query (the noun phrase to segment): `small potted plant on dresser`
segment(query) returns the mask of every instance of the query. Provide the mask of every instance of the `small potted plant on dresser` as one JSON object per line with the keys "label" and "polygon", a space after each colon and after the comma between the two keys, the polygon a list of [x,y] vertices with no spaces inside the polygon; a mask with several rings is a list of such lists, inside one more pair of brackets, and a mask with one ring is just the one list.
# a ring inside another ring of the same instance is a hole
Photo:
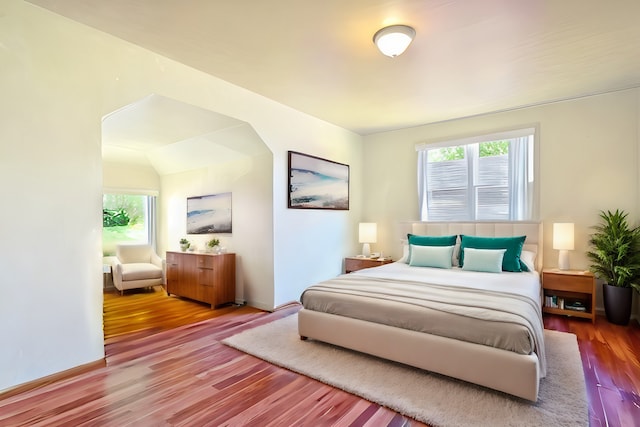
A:
{"label": "small potted plant on dresser", "polygon": [[180,246],[182,252],[184,252],[190,247],[190,243],[186,238],[182,238],[179,242]]}
{"label": "small potted plant on dresser", "polygon": [[206,252],[218,253],[220,241],[217,238],[213,238],[206,243]]}
{"label": "small potted plant on dresser", "polygon": [[601,223],[592,228],[596,231],[591,237],[589,242],[593,249],[586,253],[592,264],[590,268],[597,278],[603,279],[603,297],[606,317],[609,322],[620,325],[627,325],[630,319],[632,302],[632,290],[640,291],[640,227],[630,227],[627,219],[628,213],[616,209],[615,213],[600,211]]}

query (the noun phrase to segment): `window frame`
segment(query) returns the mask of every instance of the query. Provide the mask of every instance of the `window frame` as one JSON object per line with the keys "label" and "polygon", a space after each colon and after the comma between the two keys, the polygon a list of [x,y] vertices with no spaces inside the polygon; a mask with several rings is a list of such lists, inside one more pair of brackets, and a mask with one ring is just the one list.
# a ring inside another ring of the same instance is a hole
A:
{"label": "window frame", "polygon": [[[490,133],[447,139],[441,139],[422,142],[415,146],[416,152],[449,147],[464,146],[486,142],[515,139],[531,135],[532,141],[528,155],[529,166],[527,179],[532,183],[530,198],[530,218],[517,219],[521,221],[536,221],[539,216],[539,190],[540,186],[539,177],[539,124],[534,124]],[[476,220],[478,207],[475,192],[478,187],[474,184],[475,176],[478,172],[477,168],[469,168],[468,164],[479,159],[464,157],[467,164],[467,175],[468,183],[465,191],[471,194],[472,202],[469,206],[468,211],[473,211],[473,217],[464,219],[429,219],[427,215],[427,198],[426,177],[421,176],[424,170],[420,163],[422,158],[418,155],[417,163],[418,195],[418,215],[421,221],[463,221],[468,222],[497,221],[501,220]],[[504,219],[504,221],[514,221],[514,219]]]}
{"label": "window frame", "polygon": [[[115,188],[103,188],[103,197],[108,194],[117,195],[138,196],[142,196],[146,198],[145,203],[145,213],[147,242],[143,244],[150,244],[153,249],[157,251],[157,236],[158,210],[157,208],[159,192],[156,191],[146,190],[119,189]],[[103,240],[102,245],[103,255],[105,250],[104,242]],[[101,234],[101,238],[104,234],[104,229]]]}

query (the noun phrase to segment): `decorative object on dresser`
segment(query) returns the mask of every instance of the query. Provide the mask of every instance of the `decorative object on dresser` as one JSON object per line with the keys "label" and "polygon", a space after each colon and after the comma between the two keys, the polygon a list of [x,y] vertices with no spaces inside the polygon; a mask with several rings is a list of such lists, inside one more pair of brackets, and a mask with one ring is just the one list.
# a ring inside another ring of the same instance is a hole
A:
{"label": "decorative object on dresser", "polygon": [[213,308],[226,303],[233,303],[235,299],[235,254],[231,253],[222,254],[190,253],[174,252],[168,251],[167,256],[167,281],[166,290],[168,295],[172,294],[207,303]]}
{"label": "decorative object on dresser", "polygon": [[186,238],[182,238],[181,240],[180,238],[179,244],[182,252],[185,252],[190,246],[190,242]]}
{"label": "decorative object on dresser", "polygon": [[316,209],[349,210],[349,165],[343,164],[298,152],[288,151],[288,208],[305,209]]}
{"label": "decorative object on dresser", "polygon": [[370,245],[372,243],[377,243],[377,223],[359,223],[359,243],[363,243],[362,256],[367,257],[371,256]]}
{"label": "decorative object on dresser", "polygon": [[380,259],[373,258],[353,257],[346,257],[344,261],[345,265],[345,273],[349,273],[363,269],[368,268],[376,267],[387,264],[394,262],[390,258]]}
{"label": "decorative object on dresser", "polygon": [[220,253],[219,248],[220,250],[220,243],[219,239],[215,238],[214,238],[206,242],[206,252],[213,253]]}
{"label": "decorative object on dresser", "polygon": [[574,250],[574,223],[553,223],[553,249],[559,250],[558,268],[561,270],[569,270],[569,257],[568,250]]}
{"label": "decorative object on dresser", "polygon": [[628,214],[620,210],[600,212],[601,223],[591,227],[596,231],[592,235],[589,242],[593,249],[586,253],[592,264],[590,268],[597,278],[603,280],[603,298],[606,317],[609,322],[620,325],[627,325],[630,319],[632,300],[632,288],[640,293],[640,227],[630,227],[627,218]]}
{"label": "decorative object on dresser", "polygon": [[123,294],[123,290],[149,287],[157,285],[163,285],[165,281],[164,261],[157,255],[150,245],[129,245],[123,244],[116,247],[116,255],[113,260],[112,271],[114,286]]}
{"label": "decorative object on dresser", "polygon": [[595,277],[592,272],[586,271],[549,269],[545,269],[542,273],[542,281],[544,297],[543,306],[543,312],[547,313],[558,314],[590,319],[594,324],[596,315],[595,310]]}

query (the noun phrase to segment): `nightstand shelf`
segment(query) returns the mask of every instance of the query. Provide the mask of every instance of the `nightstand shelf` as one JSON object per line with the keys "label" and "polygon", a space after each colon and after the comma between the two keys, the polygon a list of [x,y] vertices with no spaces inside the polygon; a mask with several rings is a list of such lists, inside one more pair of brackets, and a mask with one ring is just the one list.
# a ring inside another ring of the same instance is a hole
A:
{"label": "nightstand shelf", "polygon": [[[595,278],[593,274],[587,271],[549,269],[545,269],[542,274],[543,296],[543,312],[546,313],[570,316],[589,319],[595,324]],[[567,308],[571,305],[582,307],[584,311]]]}
{"label": "nightstand shelf", "polygon": [[368,268],[380,266],[386,264],[393,262],[391,259],[387,258],[383,260],[374,259],[362,257],[346,257],[344,261],[345,267],[345,272],[349,273],[363,269]]}

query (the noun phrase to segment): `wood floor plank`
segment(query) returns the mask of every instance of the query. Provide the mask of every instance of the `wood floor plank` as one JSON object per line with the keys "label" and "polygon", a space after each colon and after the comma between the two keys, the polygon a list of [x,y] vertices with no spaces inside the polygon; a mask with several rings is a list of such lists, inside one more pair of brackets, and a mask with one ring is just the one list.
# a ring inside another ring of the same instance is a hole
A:
{"label": "wood floor plank", "polygon": [[573,333],[577,335],[585,377],[589,406],[589,414],[591,426],[640,426],[640,360],[640,325],[633,319],[628,326],[612,325],[603,316],[598,316],[594,324],[578,319],[558,316],[545,315],[544,319],[546,328],[560,330]]}
{"label": "wood floor plank", "polygon": [[[270,313],[253,308],[233,306],[212,310],[206,305],[166,295],[161,288],[123,295],[105,294],[105,347],[107,366],[4,398],[0,394],[0,427],[35,426],[204,426],[208,425],[253,426],[311,425],[316,426],[425,426],[417,421],[343,391],[275,366],[222,344],[221,340],[236,333],[296,313],[300,306],[292,305]],[[548,315],[544,315],[545,327],[577,334],[587,389],[591,426],[640,426],[640,327],[635,321],[627,327],[612,325],[599,316],[594,325],[584,320]]]}
{"label": "wood floor plank", "polygon": [[226,420],[222,420],[223,424],[236,425],[254,425],[258,426],[265,425],[273,425],[280,419],[284,419],[289,418],[291,412],[297,412],[294,408],[305,398],[318,390],[317,386],[296,375],[292,375],[288,382],[281,388],[262,401],[246,409],[235,416]]}

